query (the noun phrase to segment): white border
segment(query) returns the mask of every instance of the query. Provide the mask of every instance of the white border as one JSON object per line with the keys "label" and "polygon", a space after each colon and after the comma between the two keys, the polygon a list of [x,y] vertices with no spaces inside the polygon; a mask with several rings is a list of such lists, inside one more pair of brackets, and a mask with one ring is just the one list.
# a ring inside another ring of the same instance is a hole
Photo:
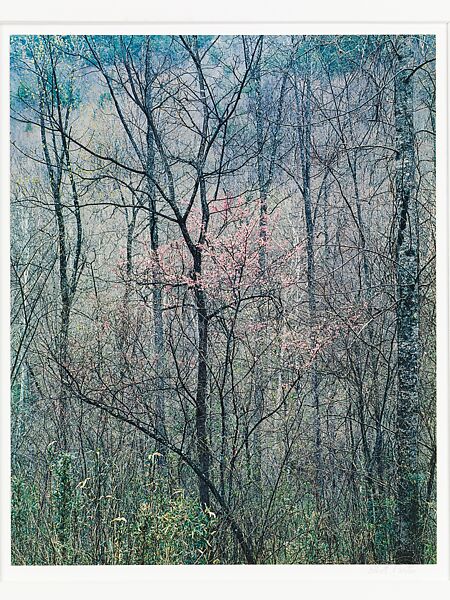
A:
{"label": "white border", "polygon": [[313,24],[243,24],[169,23],[151,25],[73,24],[24,25],[0,25],[1,43],[1,58],[0,67],[1,87],[0,106],[4,107],[1,114],[1,172],[0,233],[1,255],[1,322],[7,324],[9,320],[9,37],[15,34],[177,34],[181,33],[218,34],[253,33],[276,34],[389,34],[410,33],[435,34],[437,49],[437,266],[437,322],[438,370],[437,374],[438,414],[438,561],[436,565],[414,565],[408,566],[386,565],[321,565],[193,566],[10,566],[10,528],[9,409],[9,335],[2,336],[1,343],[1,477],[1,574],[4,582],[14,582],[118,582],[181,582],[230,580],[242,582],[284,582],[325,581],[349,580],[378,582],[383,581],[413,581],[447,580],[449,576],[449,522],[448,517],[449,495],[448,426],[448,302],[448,271],[447,148],[447,30],[445,24],[354,24],[317,23]]}
{"label": "white border", "polygon": [[378,0],[370,2],[361,2],[361,0],[322,0],[314,2],[303,0],[280,0],[265,2],[258,0],[226,0],[226,2],[214,2],[210,0],[98,0],[79,0],[75,3],[65,2],[58,0],[22,0],[18,2],[3,2],[0,11],[0,20],[11,23],[27,21],[36,23],[81,22],[115,23],[119,24],[137,22],[143,23],[184,22],[243,22],[255,24],[259,23],[290,22],[315,23],[325,20],[342,23],[357,22],[364,23],[403,22],[443,22],[450,21],[450,5],[444,0]]}

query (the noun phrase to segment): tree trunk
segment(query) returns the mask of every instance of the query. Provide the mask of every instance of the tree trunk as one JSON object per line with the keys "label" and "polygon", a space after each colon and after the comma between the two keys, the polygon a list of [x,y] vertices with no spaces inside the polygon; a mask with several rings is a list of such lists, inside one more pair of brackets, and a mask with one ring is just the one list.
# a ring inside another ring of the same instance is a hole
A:
{"label": "tree trunk", "polygon": [[[301,112],[298,84],[296,80],[295,95],[298,123],[297,131],[298,135],[301,161],[301,177],[302,181],[307,239],[307,280],[310,335],[310,348],[312,353],[317,343],[316,335],[317,317],[314,246],[314,228],[311,201],[311,72],[309,52],[306,56],[305,79],[305,88],[303,96],[303,108]],[[322,441],[319,387],[319,379],[314,359],[311,368],[311,389],[314,411],[315,477],[316,497],[320,503],[323,496],[323,464]]]}
{"label": "tree trunk", "polygon": [[[259,236],[260,240],[259,251],[259,268],[262,279],[266,272],[267,257],[266,253],[267,231],[267,179],[265,166],[263,121],[262,104],[261,71],[260,65],[262,53],[262,48],[263,42],[261,42],[260,54],[254,70],[254,77],[256,104],[256,125],[257,147],[257,166],[260,209],[259,222]],[[264,373],[264,368],[261,357],[255,366],[255,419],[256,423],[260,422],[264,413],[264,386],[265,382]],[[254,431],[254,479],[258,495],[261,491],[262,482],[261,477],[262,459],[261,426],[257,425]],[[264,317],[260,313],[260,320],[263,321]]]}
{"label": "tree trunk", "polygon": [[[153,280],[152,306],[154,330],[154,349],[156,361],[156,369],[158,380],[154,410],[155,410],[155,429],[158,436],[164,438],[166,434],[165,413],[165,375],[164,344],[164,328],[162,310],[162,288],[159,280],[160,276],[159,270],[155,267],[152,274]],[[159,247],[158,221],[156,207],[156,187],[154,181],[155,157],[155,146],[153,130],[150,123],[153,106],[150,35],[147,42],[146,69],[145,108],[147,114],[146,153],[147,188],[149,209],[149,223],[151,250],[156,258]],[[158,452],[162,453],[163,448],[157,447]]]}
{"label": "tree trunk", "polygon": [[40,119],[41,141],[52,193],[57,227],[60,299],[61,300],[59,332],[57,344],[57,356],[60,382],[59,398],[56,405],[57,425],[57,432],[60,449],[67,452],[68,447],[67,420],[66,416],[67,410],[67,378],[66,373],[68,354],[68,339],[71,298],[69,282],[67,271],[68,267],[65,221],[61,201],[61,177],[63,156],[59,156],[58,168],[54,169],[47,142],[44,120],[44,103],[41,98],[40,108],[41,112]]}
{"label": "tree trunk", "polygon": [[[196,283],[195,296],[197,313],[198,343],[197,385],[196,394],[196,413],[195,417],[196,425],[197,447],[199,466],[204,478],[199,478],[199,494],[202,507],[209,506],[210,502],[209,493],[209,488],[206,482],[209,478],[210,461],[206,427],[207,419],[207,386],[208,382],[207,371],[208,341],[208,320],[206,306],[206,300],[204,291],[201,287],[201,283]],[[198,251],[195,262],[195,275],[196,279],[201,278],[201,255]]]}
{"label": "tree trunk", "polygon": [[398,228],[396,244],[397,272],[397,336],[398,370],[397,419],[396,432],[397,468],[397,522],[398,526],[396,556],[396,563],[416,563],[420,561],[419,524],[419,505],[417,447],[418,441],[418,385],[419,333],[418,320],[419,306],[417,241],[414,223],[415,163],[413,117],[413,90],[411,72],[411,61],[412,55],[411,38],[402,35],[399,47],[399,70],[396,81],[395,94],[395,115],[397,156],[396,165],[396,203],[398,218]]}

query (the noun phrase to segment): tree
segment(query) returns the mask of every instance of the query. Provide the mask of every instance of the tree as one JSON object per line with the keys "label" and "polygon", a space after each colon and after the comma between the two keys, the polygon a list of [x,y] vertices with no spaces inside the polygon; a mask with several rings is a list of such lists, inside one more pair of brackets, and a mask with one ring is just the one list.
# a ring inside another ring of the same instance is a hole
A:
{"label": "tree", "polygon": [[395,116],[397,152],[396,161],[396,200],[398,224],[396,240],[398,379],[396,445],[398,477],[397,486],[398,542],[396,561],[400,563],[411,563],[420,562],[419,494],[418,481],[418,423],[419,411],[418,392],[419,334],[419,267],[416,225],[415,192],[415,151],[413,109],[413,64],[412,39],[401,35],[396,51],[398,58],[398,69],[395,92]]}

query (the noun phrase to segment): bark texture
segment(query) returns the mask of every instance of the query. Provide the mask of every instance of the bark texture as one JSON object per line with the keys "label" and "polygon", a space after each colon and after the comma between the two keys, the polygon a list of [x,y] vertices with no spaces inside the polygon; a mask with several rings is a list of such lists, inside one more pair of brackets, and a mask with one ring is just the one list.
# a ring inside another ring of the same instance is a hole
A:
{"label": "bark texture", "polygon": [[395,93],[395,117],[397,141],[396,186],[396,203],[398,218],[398,227],[396,245],[397,273],[397,324],[398,370],[397,422],[396,435],[397,457],[397,508],[398,534],[396,557],[396,563],[420,563],[418,465],[417,457],[419,400],[418,387],[419,342],[419,312],[418,257],[416,233],[414,223],[415,195],[415,166],[413,110],[413,79],[411,75],[412,39],[403,35],[398,48],[399,64]]}

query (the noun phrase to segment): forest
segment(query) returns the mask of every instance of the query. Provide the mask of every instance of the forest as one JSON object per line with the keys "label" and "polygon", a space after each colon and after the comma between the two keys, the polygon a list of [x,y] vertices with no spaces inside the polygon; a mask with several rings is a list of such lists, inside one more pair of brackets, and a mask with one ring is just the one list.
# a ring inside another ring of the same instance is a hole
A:
{"label": "forest", "polygon": [[435,140],[435,37],[430,35],[17,35],[10,37],[11,425],[11,552],[13,565],[296,564],[436,563]]}

